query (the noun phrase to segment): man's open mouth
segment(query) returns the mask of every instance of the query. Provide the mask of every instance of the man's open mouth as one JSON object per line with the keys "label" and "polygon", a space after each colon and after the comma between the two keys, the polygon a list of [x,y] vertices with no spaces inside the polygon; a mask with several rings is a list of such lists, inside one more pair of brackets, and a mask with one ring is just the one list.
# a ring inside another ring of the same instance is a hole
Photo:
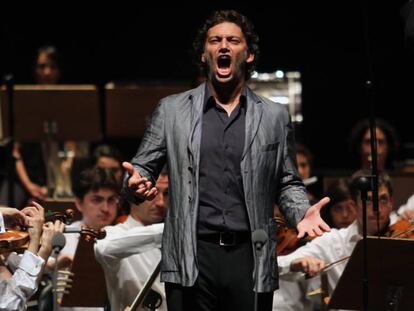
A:
{"label": "man's open mouth", "polygon": [[231,61],[231,57],[227,55],[223,55],[218,57],[217,64],[218,70],[218,74],[222,76],[226,76],[230,74]]}

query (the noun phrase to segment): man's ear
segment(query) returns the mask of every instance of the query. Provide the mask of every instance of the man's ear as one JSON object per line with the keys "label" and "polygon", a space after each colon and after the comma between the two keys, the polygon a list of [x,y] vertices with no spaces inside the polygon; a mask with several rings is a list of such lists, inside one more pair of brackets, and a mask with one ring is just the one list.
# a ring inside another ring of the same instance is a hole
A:
{"label": "man's ear", "polygon": [[246,61],[247,63],[251,63],[253,62],[255,58],[255,54],[251,53],[248,51],[247,54],[248,52],[248,56]]}
{"label": "man's ear", "polygon": [[204,63],[205,63],[205,56],[204,52],[201,56],[201,62]]}

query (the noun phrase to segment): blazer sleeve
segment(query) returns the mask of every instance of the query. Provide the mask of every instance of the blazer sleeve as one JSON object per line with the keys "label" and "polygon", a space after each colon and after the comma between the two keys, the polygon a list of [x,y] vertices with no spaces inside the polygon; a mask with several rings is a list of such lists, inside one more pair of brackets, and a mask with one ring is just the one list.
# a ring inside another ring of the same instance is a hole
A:
{"label": "blazer sleeve", "polygon": [[276,202],[287,221],[292,225],[296,226],[304,216],[309,206],[309,201],[307,197],[306,190],[296,168],[296,155],[293,126],[288,115],[286,113],[286,120],[283,138],[281,170],[279,180],[279,190]]}
{"label": "blazer sleeve", "polygon": [[[167,149],[166,149],[165,126],[165,100],[161,100],[152,114],[150,121],[147,127],[135,157],[130,162],[142,177],[147,177],[155,186],[155,184],[160,172],[165,164],[166,160],[166,155]],[[129,176],[127,173],[124,178],[123,193],[129,201],[138,204],[143,201],[134,196],[132,191],[128,187],[128,180]]]}

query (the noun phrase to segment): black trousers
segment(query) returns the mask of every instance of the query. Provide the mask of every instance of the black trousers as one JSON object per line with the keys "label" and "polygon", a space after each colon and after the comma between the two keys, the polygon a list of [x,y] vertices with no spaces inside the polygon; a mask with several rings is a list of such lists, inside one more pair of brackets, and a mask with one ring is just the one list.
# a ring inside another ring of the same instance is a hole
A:
{"label": "black trousers", "polygon": [[[184,287],[178,284],[169,283],[165,283],[168,311],[229,311],[233,310],[242,311],[254,311],[254,296],[253,267],[254,263],[252,251],[251,242],[249,241],[230,247],[228,246],[224,247],[214,243],[198,240],[198,257],[199,274],[195,284],[191,287]],[[273,292],[269,293],[259,293],[258,298],[259,302],[257,310],[263,311],[272,310]]]}

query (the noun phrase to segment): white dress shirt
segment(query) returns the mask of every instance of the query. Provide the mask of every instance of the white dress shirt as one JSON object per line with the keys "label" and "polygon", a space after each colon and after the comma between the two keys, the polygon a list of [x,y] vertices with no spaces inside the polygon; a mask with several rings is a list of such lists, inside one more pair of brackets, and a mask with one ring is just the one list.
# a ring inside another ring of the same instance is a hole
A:
{"label": "white dress shirt", "polygon": [[[351,225],[343,229],[336,229],[332,228],[330,232],[325,233],[321,236],[316,238],[294,252],[288,255],[278,257],[279,272],[282,280],[293,281],[303,278],[303,273],[292,273],[290,270],[290,265],[293,260],[308,256],[312,256],[323,260],[325,264],[329,264],[351,255],[356,243],[362,238],[358,231],[358,225],[356,220]],[[330,294],[332,292],[339,280],[348,260],[342,262],[331,267],[327,272]]]}
{"label": "white dress shirt", "polygon": [[315,295],[310,297],[306,294],[321,287],[321,281],[319,277],[315,277],[310,279],[300,278],[288,279],[285,274],[279,280],[279,289],[274,292],[273,303],[273,311],[306,311],[321,310],[321,295]]}
{"label": "white dress shirt", "polygon": [[18,310],[26,310],[26,305],[27,299],[33,295],[37,289],[37,280],[45,261],[40,257],[26,250],[23,255],[19,264],[18,265],[11,278],[6,280],[0,280],[0,310],[5,310],[9,311]]}
{"label": "white dress shirt", "polygon": [[[161,259],[161,254],[160,249],[164,224],[157,224],[146,226],[135,220],[131,215],[127,219],[124,223],[106,227],[107,234],[105,238],[96,242],[95,247],[95,254],[97,259],[101,264],[105,273],[108,294],[111,306],[111,310],[124,310],[125,306],[130,306],[138,293]],[[156,310],[167,310],[166,305],[164,286],[160,282],[158,276],[151,288],[159,293],[163,300],[162,305]]]}

